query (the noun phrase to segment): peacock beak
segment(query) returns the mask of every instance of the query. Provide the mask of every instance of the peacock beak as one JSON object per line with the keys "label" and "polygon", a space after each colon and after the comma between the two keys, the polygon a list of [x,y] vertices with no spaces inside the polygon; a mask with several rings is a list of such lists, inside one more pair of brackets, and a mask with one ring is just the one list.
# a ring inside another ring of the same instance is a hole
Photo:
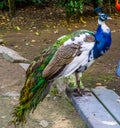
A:
{"label": "peacock beak", "polygon": [[108,20],[112,20],[112,18],[111,17],[107,17]]}

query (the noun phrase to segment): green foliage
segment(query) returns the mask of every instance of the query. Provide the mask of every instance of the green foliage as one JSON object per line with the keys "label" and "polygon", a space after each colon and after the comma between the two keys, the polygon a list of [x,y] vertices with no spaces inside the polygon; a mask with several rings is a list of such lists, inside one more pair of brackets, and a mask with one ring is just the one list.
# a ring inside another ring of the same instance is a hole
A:
{"label": "green foliage", "polygon": [[58,0],[58,5],[65,7],[66,13],[67,18],[72,17],[76,17],[81,13],[83,13],[84,1],[85,0],[71,0],[67,1],[67,2],[62,0]]}
{"label": "green foliage", "polygon": [[111,8],[111,5],[116,2],[112,0],[95,0],[97,1],[93,0],[56,0],[58,1],[58,5],[64,7],[66,11],[66,15],[67,19],[70,19],[72,17],[79,19],[81,14],[83,13],[85,9],[84,8],[86,5],[93,6],[93,8],[100,7],[105,7],[106,9],[106,6],[109,10],[110,13],[111,11],[110,12]]}
{"label": "green foliage", "polygon": [[76,11],[81,11],[79,12],[83,13],[83,0],[71,0],[65,4],[66,10],[66,12],[71,14],[74,15],[78,12]]}
{"label": "green foliage", "polygon": [[97,0],[98,5],[102,7],[103,5],[103,0]]}
{"label": "green foliage", "polygon": [[114,80],[114,76],[110,74],[108,75],[102,75],[96,79],[100,82],[101,82],[101,81],[105,83],[106,84],[107,84],[112,81]]}
{"label": "green foliage", "polygon": [[111,74],[104,74],[97,76],[92,75],[94,74],[85,73],[82,77],[82,81],[84,81],[84,83],[87,87],[92,88],[96,86],[96,83],[101,83],[103,85],[107,86],[110,82],[114,81],[115,78],[116,77]]}
{"label": "green foliage", "polygon": [[32,0],[30,1],[36,4],[41,4],[48,1],[49,0]]}
{"label": "green foliage", "polygon": [[5,1],[0,1],[0,9],[3,9],[6,5],[6,1],[4,0]]}

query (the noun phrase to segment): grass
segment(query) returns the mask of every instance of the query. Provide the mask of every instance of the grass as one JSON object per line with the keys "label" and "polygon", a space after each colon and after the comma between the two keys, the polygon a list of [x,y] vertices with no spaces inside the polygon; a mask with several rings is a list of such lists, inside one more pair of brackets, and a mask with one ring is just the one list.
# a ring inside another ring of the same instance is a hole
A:
{"label": "grass", "polygon": [[96,79],[99,81],[103,81],[106,85],[107,84],[112,81],[114,80],[114,76],[112,75],[106,74],[108,75],[102,75]]}
{"label": "grass", "polygon": [[82,78],[82,80],[84,84],[85,85],[90,88],[92,88],[96,86],[96,83],[101,83],[103,85],[107,86],[110,82],[114,81],[115,76],[114,76],[111,74],[105,74],[97,76],[95,76],[88,74],[84,74]]}
{"label": "grass", "polygon": [[50,95],[54,97],[55,96],[59,94],[58,90],[56,86],[53,86],[50,91]]}

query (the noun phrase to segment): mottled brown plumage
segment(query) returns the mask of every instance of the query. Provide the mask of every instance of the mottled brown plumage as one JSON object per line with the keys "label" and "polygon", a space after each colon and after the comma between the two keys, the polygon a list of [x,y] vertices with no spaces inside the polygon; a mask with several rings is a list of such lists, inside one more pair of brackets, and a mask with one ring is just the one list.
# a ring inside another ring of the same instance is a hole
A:
{"label": "mottled brown plumage", "polygon": [[81,51],[80,50],[80,44],[70,44],[72,45],[61,46],[55,54],[51,61],[50,62],[43,71],[43,77],[46,77],[44,78],[48,77],[50,79],[51,77],[52,79],[54,75],[58,74],[59,71],[63,70],[65,66],[71,62],[74,58],[76,56],[80,55]]}
{"label": "mottled brown plumage", "polygon": [[83,40],[86,42],[94,42],[95,41],[95,37],[91,35],[86,35],[86,38]]}

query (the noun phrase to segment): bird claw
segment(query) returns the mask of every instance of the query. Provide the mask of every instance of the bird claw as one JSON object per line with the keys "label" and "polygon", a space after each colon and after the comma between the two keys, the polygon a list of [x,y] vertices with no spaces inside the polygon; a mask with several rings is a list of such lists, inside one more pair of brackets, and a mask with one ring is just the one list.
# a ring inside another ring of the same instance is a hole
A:
{"label": "bird claw", "polygon": [[87,96],[91,96],[91,91],[85,88],[83,89],[76,88],[73,92],[72,94],[76,97],[86,95]]}
{"label": "bird claw", "polygon": [[68,97],[70,97],[72,95],[76,97],[85,95],[90,96],[91,96],[91,91],[85,88],[84,89],[74,88],[67,87],[65,91]]}
{"label": "bird claw", "polygon": [[72,95],[76,97],[81,96],[83,96],[83,90],[81,88],[81,90],[77,88],[72,92]]}

